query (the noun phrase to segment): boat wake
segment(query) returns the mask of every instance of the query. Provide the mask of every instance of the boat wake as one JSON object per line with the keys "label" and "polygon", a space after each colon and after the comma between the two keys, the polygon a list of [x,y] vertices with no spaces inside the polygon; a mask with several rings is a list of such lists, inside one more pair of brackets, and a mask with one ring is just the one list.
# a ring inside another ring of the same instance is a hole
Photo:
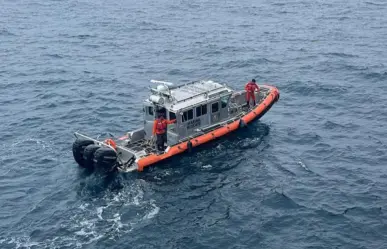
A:
{"label": "boat wake", "polygon": [[[126,234],[130,233],[138,227],[145,225],[159,213],[160,209],[155,200],[144,198],[144,189],[139,183],[124,186],[118,193],[113,191],[106,191],[102,197],[81,196],[83,200],[78,201],[74,208],[68,210],[63,216],[62,220],[56,222],[57,226],[42,229],[36,228],[27,235],[13,236],[0,238],[0,248],[60,248],[64,247],[75,248],[82,248],[86,245],[94,246],[103,243],[110,243],[116,239]],[[46,216],[40,219],[47,219]]]}

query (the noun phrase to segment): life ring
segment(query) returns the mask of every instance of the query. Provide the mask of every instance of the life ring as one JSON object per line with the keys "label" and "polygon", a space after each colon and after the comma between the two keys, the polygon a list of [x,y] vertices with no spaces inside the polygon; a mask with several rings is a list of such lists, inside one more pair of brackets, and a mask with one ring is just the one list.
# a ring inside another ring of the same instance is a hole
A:
{"label": "life ring", "polygon": [[117,146],[113,139],[109,139],[111,138],[107,139],[103,142],[113,148],[115,151],[117,147]]}

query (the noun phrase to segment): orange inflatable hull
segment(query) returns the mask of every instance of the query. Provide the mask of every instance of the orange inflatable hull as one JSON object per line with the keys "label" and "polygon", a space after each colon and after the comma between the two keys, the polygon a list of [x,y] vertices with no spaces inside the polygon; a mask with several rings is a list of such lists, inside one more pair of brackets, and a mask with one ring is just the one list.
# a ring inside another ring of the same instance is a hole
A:
{"label": "orange inflatable hull", "polygon": [[182,153],[189,149],[189,141],[191,144],[192,148],[208,142],[225,135],[233,131],[237,130],[240,126],[241,120],[246,124],[264,115],[266,112],[279,98],[279,92],[277,88],[270,86],[265,86],[270,88],[270,92],[263,102],[261,103],[253,109],[240,119],[233,122],[224,126],[207,133],[194,138],[191,140],[180,143],[169,148],[169,150],[165,153],[160,155],[152,154],[148,156],[137,159],[138,171],[143,171],[145,167],[146,167],[178,154]]}

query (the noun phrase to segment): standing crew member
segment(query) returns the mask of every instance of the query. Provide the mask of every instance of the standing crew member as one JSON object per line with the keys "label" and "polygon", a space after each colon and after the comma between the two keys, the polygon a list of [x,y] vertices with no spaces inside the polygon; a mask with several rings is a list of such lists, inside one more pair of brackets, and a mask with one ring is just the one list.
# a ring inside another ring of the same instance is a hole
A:
{"label": "standing crew member", "polygon": [[254,104],[255,107],[256,103],[254,91],[257,90],[258,93],[260,91],[259,87],[256,83],[255,79],[252,79],[252,81],[248,82],[245,87],[246,93],[246,101],[248,106],[250,106],[250,97],[253,100]]}
{"label": "standing crew member", "polygon": [[164,143],[168,142],[167,141],[167,125],[170,124],[175,123],[176,121],[176,119],[172,120],[168,120],[164,119],[164,115],[163,114],[159,114],[159,118],[154,121],[153,130],[153,135],[156,135],[157,137],[156,143],[157,145],[157,149],[159,152],[163,152],[164,150]]}

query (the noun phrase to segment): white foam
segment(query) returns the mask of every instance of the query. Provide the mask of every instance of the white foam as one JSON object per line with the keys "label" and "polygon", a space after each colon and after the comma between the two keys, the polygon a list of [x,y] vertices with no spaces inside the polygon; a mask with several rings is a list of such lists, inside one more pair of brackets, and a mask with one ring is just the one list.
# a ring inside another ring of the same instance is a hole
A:
{"label": "white foam", "polygon": [[310,170],[301,160],[297,162],[300,166],[304,168],[305,170],[310,171]]}
{"label": "white foam", "polygon": [[112,228],[116,228],[114,229],[116,232],[120,232],[122,228],[130,226],[127,224],[123,224],[121,221],[121,215],[118,213],[114,214],[114,215],[112,219],[108,219],[105,221],[112,222]]}
{"label": "white foam", "polygon": [[134,205],[139,206],[140,204],[140,200],[144,199],[143,198],[143,194],[144,194],[142,190],[141,189],[135,197],[134,196],[133,203]]}
{"label": "white foam", "polygon": [[24,236],[20,237],[16,237],[18,238],[12,237],[7,241],[6,239],[1,241],[1,243],[7,242],[5,243],[10,244],[15,244],[15,248],[17,249],[20,248],[28,249],[34,246],[39,246],[39,248],[43,247],[44,245],[41,243],[30,241],[32,239],[28,236]]}
{"label": "white foam", "polygon": [[147,214],[142,218],[144,219],[152,219],[159,213],[160,209],[155,203],[155,200],[151,200],[151,202],[152,210]]}
{"label": "white foam", "polygon": [[113,201],[118,202],[122,199],[120,199],[121,195],[122,194],[119,194],[113,197]]}
{"label": "white foam", "polygon": [[80,227],[85,227],[89,229],[92,229],[94,227],[96,219],[91,219],[87,220],[83,220],[78,223],[82,226]]}
{"label": "white foam", "polygon": [[84,203],[82,204],[78,207],[82,210],[86,210],[86,208],[90,205],[88,203]]}
{"label": "white foam", "polygon": [[[29,237],[19,237],[5,238],[0,240],[0,245],[5,244],[15,248],[57,248],[65,246],[72,248],[82,248],[86,245],[90,244],[101,239],[112,239],[116,236],[120,236],[130,233],[135,229],[137,224],[143,223],[156,217],[160,211],[154,199],[148,199],[144,198],[145,193],[142,189],[144,183],[140,182],[142,186],[134,184],[125,188],[117,194],[108,191],[104,197],[88,200],[75,207],[75,214],[71,216],[69,220],[64,219],[60,227],[71,231],[71,235],[65,236],[57,236],[49,238],[43,241],[34,241]],[[129,207],[139,209],[138,215],[134,214],[130,219],[126,218],[124,223],[122,219],[122,215],[123,209],[128,210]],[[128,208],[124,208],[126,205]]]}
{"label": "white foam", "polygon": [[95,233],[94,231],[86,232],[83,228],[79,231],[76,231],[74,234],[81,236],[83,236],[94,235]]}
{"label": "white foam", "polygon": [[103,220],[102,214],[104,209],[104,207],[97,207],[96,209],[97,215],[100,220]]}

